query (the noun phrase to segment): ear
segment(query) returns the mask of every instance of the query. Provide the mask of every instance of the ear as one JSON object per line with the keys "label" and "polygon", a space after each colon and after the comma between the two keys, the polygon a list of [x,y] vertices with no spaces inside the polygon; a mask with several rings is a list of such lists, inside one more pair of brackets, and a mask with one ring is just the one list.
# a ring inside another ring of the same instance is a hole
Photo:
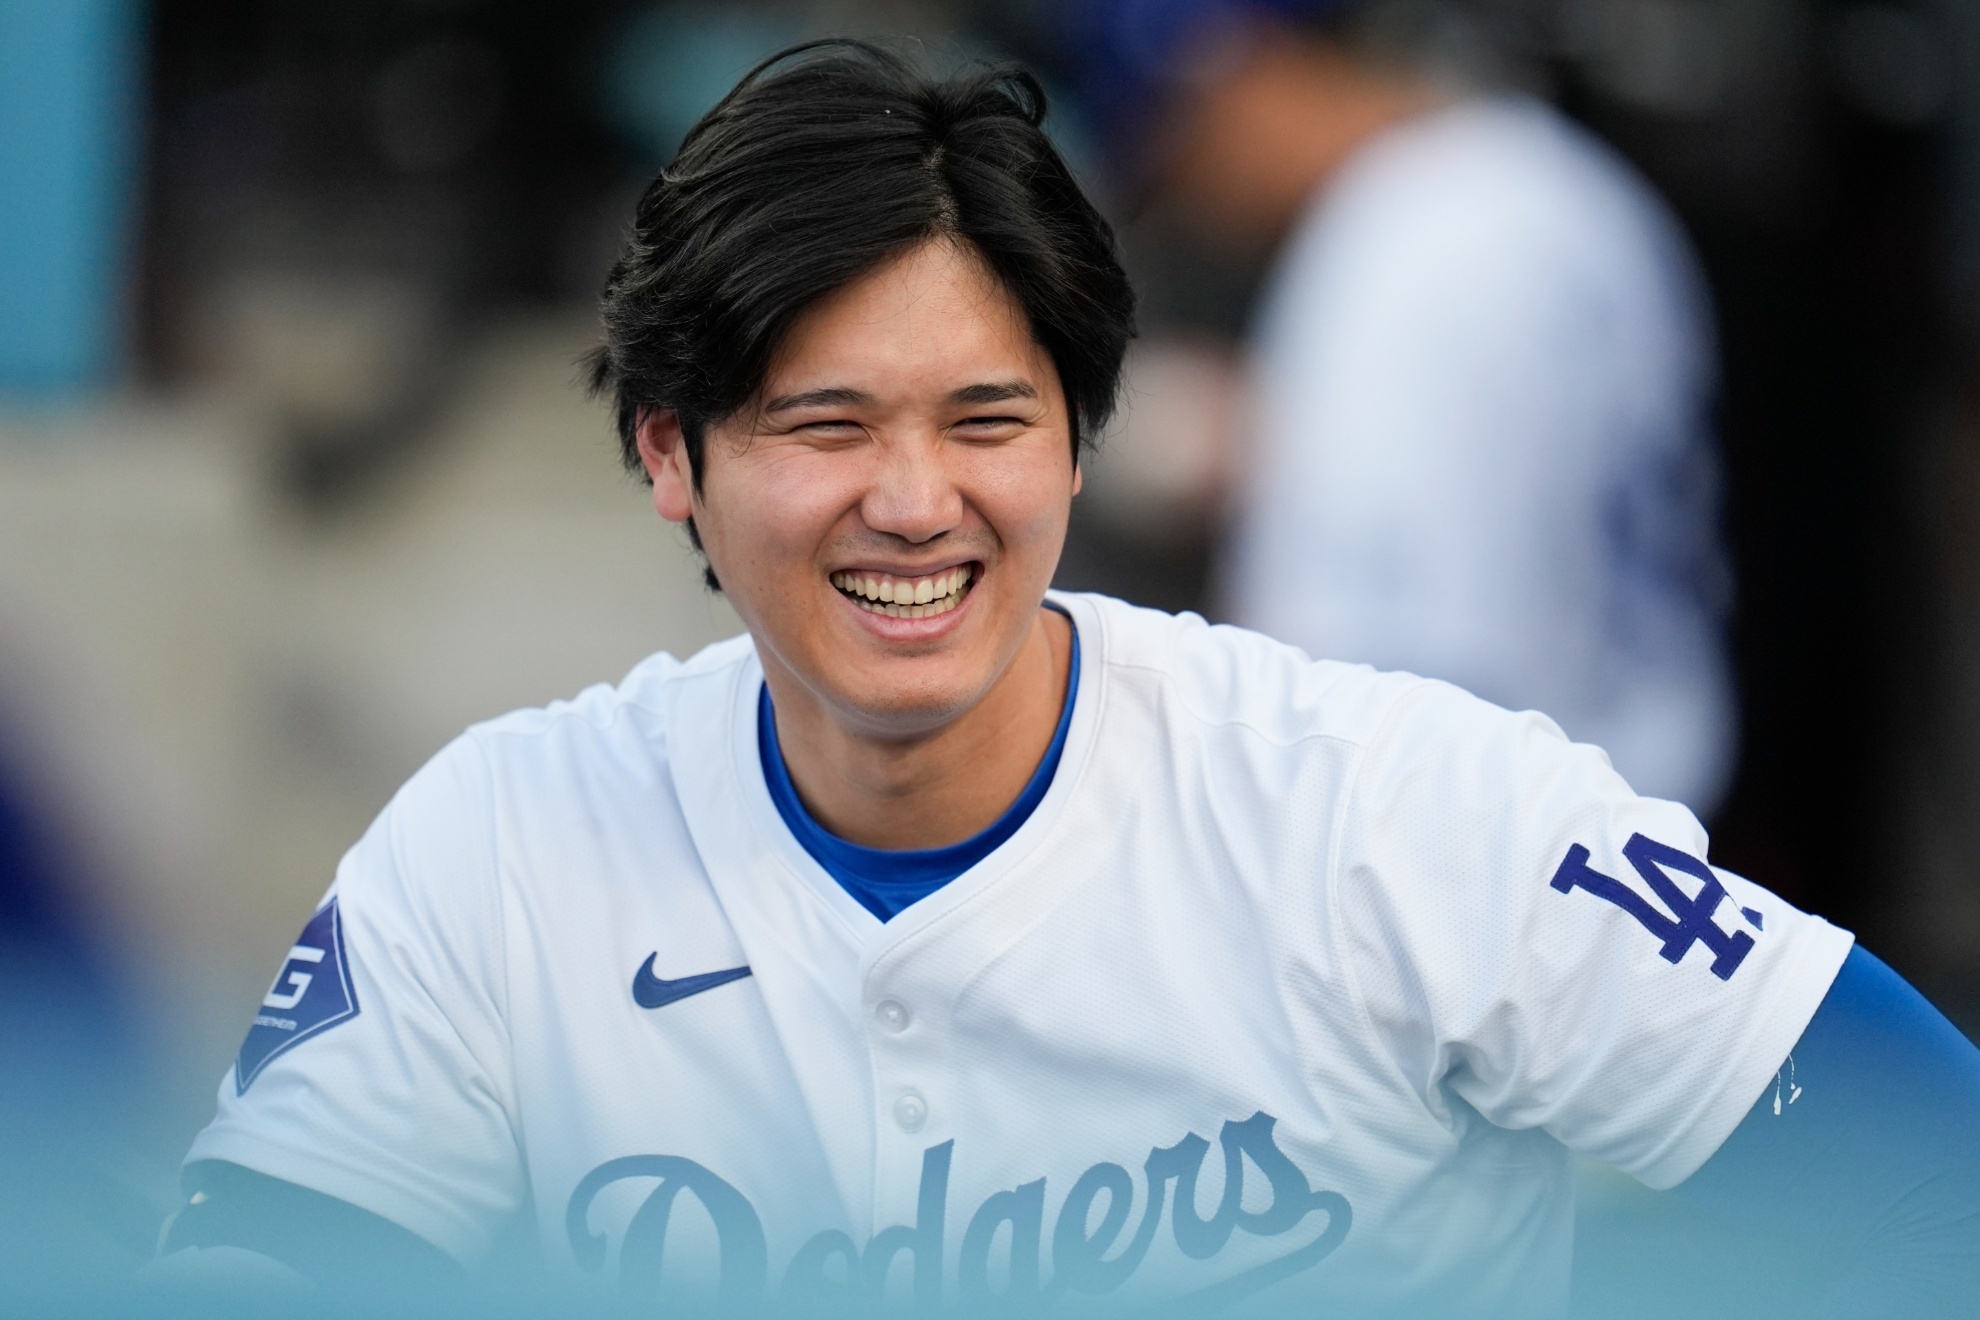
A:
{"label": "ear", "polygon": [[1080,493],[1083,487],[1083,464],[1076,459],[1074,476],[1071,493],[1076,496]]}
{"label": "ear", "polygon": [[694,512],[693,476],[678,415],[671,409],[647,408],[640,412],[636,426],[636,444],[642,463],[651,483],[654,508],[664,518],[673,522],[686,522]]}

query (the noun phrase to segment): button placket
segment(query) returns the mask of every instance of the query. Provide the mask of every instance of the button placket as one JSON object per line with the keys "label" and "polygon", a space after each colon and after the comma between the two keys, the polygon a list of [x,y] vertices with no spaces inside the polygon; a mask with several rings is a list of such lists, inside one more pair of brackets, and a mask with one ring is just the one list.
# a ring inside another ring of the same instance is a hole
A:
{"label": "button placket", "polygon": [[865,1033],[872,1070],[874,1161],[873,1231],[916,1222],[918,1199],[930,1149],[954,1138],[953,1068],[945,1025],[951,988],[945,968],[928,968],[920,957],[908,958],[897,953],[886,965],[870,968],[865,987]]}
{"label": "button placket", "polygon": [[925,1126],[928,1116],[928,1108],[926,1100],[917,1090],[907,1090],[896,1099],[893,1112],[896,1123],[904,1131],[910,1133],[918,1132]]}
{"label": "button placket", "polygon": [[[891,1111],[895,1126],[902,1132],[911,1134],[920,1132],[926,1125],[930,1113],[927,1098],[915,1085],[896,1085]],[[899,1038],[907,1031],[913,1019],[912,1011],[899,999],[891,996],[880,1000],[873,1006],[872,1019],[877,1029],[886,1037]],[[880,1050],[883,1072],[899,1074],[905,1061],[899,1058],[900,1046],[888,1040]]]}

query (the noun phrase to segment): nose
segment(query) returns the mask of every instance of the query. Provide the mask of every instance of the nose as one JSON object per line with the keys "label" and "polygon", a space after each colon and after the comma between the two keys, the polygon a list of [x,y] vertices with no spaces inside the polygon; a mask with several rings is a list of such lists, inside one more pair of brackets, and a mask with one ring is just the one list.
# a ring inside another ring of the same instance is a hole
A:
{"label": "nose", "polygon": [[963,519],[964,498],[943,461],[943,446],[939,436],[929,436],[910,443],[885,445],[873,481],[860,504],[861,516],[870,529],[916,544],[924,544],[958,527]]}

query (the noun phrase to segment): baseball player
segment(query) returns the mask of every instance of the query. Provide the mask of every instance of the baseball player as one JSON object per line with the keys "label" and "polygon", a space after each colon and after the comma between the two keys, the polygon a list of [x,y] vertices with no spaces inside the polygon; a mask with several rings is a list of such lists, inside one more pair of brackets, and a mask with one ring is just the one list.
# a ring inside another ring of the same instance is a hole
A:
{"label": "baseball player", "polygon": [[[478,1271],[522,1241],[577,1296],[771,1311],[1260,1309],[1332,1314],[1549,1315],[1567,1303],[1575,1152],[1778,1226],[1788,1249],[1832,1250],[1823,1207],[1849,1208],[1830,1297],[1882,1296],[1916,1259],[1927,1306],[1972,1259],[1972,1185],[1928,1174],[1974,1170],[1980,1067],[1957,1033],[1838,929],[1707,863],[1707,838],[1685,808],[1635,795],[1598,750],[1444,684],[1313,659],[1262,636],[1049,589],[1086,444],[1107,421],[1133,306],[1109,233],[1041,132],[1045,98],[1024,72],[993,67],[933,80],[868,45],[803,46],[755,70],[701,122],[647,193],[606,293],[598,377],[661,516],[688,524],[749,632],[684,661],[659,654],[614,685],[472,728],[413,777],[349,854],[281,966],[192,1152],[165,1259],[256,1258],[333,1285],[390,1268]],[[1895,1116],[1873,1169],[1850,1169],[1825,1138],[1896,1084],[1931,1103],[1936,1127]]]}

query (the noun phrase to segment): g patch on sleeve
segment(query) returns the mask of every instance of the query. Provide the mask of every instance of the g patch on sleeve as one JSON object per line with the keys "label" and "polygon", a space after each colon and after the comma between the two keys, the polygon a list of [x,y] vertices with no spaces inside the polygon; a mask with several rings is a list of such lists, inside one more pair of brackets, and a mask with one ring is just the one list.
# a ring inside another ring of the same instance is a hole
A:
{"label": "g patch on sleeve", "polygon": [[244,1094],[260,1072],[274,1059],[305,1040],[357,1015],[359,1007],[350,975],[337,900],[335,896],[308,921],[263,1000],[237,1056],[235,1072],[238,1094]]}

